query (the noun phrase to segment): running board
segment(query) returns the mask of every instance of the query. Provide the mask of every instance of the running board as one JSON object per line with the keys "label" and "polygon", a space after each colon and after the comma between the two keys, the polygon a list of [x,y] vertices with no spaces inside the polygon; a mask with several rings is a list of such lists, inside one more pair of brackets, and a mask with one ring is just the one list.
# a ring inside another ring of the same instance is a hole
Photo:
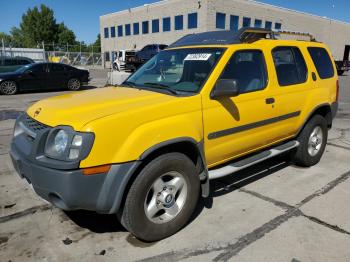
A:
{"label": "running board", "polygon": [[257,154],[237,162],[231,163],[221,168],[215,169],[209,171],[209,179],[211,180],[223,177],[232,174],[250,166],[254,165],[263,161],[281,154],[299,146],[299,142],[295,140],[296,141],[291,141],[286,143],[270,149]]}

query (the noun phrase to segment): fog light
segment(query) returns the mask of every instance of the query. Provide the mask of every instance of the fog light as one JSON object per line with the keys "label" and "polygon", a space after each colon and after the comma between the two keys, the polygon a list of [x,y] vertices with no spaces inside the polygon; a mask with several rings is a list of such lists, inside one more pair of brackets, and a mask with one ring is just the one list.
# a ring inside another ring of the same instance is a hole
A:
{"label": "fog light", "polygon": [[73,160],[78,158],[79,156],[79,149],[70,149],[69,155],[69,159]]}
{"label": "fog light", "polygon": [[78,147],[82,146],[82,136],[78,135],[75,135],[72,142],[72,145]]}

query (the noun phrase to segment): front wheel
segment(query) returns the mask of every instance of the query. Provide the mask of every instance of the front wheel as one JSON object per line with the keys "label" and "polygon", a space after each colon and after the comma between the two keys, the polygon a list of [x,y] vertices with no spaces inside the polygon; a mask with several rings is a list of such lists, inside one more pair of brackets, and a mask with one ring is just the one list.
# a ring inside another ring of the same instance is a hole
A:
{"label": "front wheel", "polygon": [[324,117],[320,115],[316,115],[310,119],[303,129],[298,138],[300,144],[292,158],[293,162],[299,166],[308,167],[315,165],[319,162],[324,152],[326,146],[328,135],[328,130],[327,123]]}
{"label": "front wheel", "polygon": [[196,206],[198,200],[200,189],[200,182],[194,163],[186,156],[180,153],[169,153],[158,157],[153,160],[144,167],[132,185],[128,193],[121,218],[121,223],[134,235],[138,238],[145,241],[155,241],[163,239],[172,235],[181,229],[189,220]]}
{"label": "front wheel", "polygon": [[3,81],[0,85],[0,94],[5,95],[13,95],[17,93],[18,91],[18,87],[16,83],[17,82],[11,81]]}
{"label": "front wheel", "polygon": [[70,79],[68,82],[68,86],[67,84],[68,89],[72,91],[76,91],[80,89],[81,85],[81,84],[79,80],[80,79],[72,78],[74,79]]}

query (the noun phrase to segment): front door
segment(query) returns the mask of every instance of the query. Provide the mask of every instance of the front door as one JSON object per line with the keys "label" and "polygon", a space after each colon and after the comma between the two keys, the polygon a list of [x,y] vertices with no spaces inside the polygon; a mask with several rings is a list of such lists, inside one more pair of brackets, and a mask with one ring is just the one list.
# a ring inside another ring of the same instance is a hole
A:
{"label": "front door", "polygon": [[36,90],[44,88],[45,85],[47,80],[47,69],[46,64],[45,64],[39,63],[41,64],[36,64],[32,66],[31,66],[23,73],[21,77],[20,82],[21,89],[26,90]]}
{"label": "front door", "polygon": [[270,96],[270,85],[268,79],[267,67],[265,58],[266,56],[262,50],[239,50],[234,53],[220,77],[220,79],[230,79],[236,81],[240,94],[236,97],[229,97],[214,99],[203,97],[203,113],[205,148],[207,164],[211,167],[222,163],[268,145],[275,141],[276,135],[274,131],[275,123],[273,118],[274,112],[273,100]]}

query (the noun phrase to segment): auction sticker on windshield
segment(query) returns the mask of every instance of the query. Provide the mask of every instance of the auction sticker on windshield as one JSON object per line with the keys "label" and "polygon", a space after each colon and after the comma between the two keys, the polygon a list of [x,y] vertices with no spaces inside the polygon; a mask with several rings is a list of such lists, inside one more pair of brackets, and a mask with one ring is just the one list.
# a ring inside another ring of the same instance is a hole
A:
{"label": "auction sticker on windshield", "polygon": [[199,53],[195,54],[188,54],[184,60],[187,61],[207,61],[211,56],[211,54],[205,53]]}

